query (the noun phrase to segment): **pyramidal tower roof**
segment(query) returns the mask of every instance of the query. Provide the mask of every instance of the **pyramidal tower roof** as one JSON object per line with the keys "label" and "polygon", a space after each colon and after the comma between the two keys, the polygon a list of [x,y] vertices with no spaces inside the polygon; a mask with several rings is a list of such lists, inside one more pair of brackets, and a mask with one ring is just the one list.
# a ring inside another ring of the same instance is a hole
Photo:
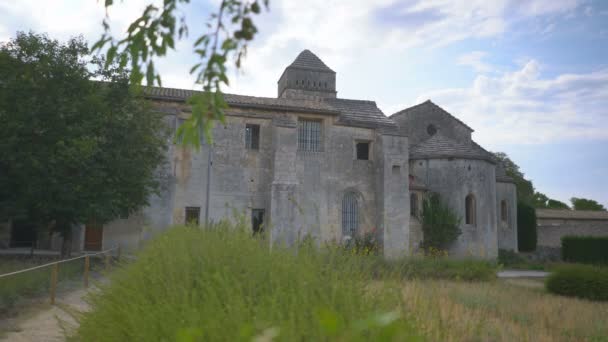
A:
{"label": "pyramidal tower roof", "polygon": [[288,66],[290,67],[313,70],[330,72],[334,73],[334,71],[327,66],[322,60],[309,50],[305,49],[300,53],[294,61]]}

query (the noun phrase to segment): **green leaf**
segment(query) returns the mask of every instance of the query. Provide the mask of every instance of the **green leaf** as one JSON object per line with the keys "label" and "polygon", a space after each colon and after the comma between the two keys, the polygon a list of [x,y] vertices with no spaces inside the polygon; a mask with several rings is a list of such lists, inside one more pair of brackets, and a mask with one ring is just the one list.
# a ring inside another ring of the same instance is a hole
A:
{"label": "green leaf", "polygon": [[111,65],[116,55],[117,50],[117,46],[113,45],[107,50],[106,60],[105,64],[104,69],[108,69],[109,65]]}

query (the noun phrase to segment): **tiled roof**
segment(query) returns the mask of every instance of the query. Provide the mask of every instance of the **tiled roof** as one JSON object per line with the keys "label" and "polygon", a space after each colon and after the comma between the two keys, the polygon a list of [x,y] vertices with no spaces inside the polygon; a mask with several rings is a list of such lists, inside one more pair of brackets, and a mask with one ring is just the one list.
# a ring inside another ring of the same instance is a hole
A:
{"label": "tiled roof", "polygon": [[427,101],[411,107],[407,108],[395,113],[388,117],[394,117],[392,116],[407,114],[417,111],[423,111],[421,112],[432,111],[438,111],[447,115],[451,117],[463,125],[472,132],[474,131],[472,128],[459,119],[442,108],[434,103],[430,100]]}
{"label": "tiled roof", "polygon": [[536,214],[537,218],[542,219],[567,219],[590,220],[608,220],[608,211],[597,211],[558,209],[536,209]]}
{"label": "tiled roof", "polygon": [[356,100],[332,98],[322,100],[341,113],[338,120],[338,123],[346,125],[379,128],[392,129],[397,130],[397,126],[394,121],[385,116],[383,112],[379,109],[374,101]]}
{"label": "tiled roof", "polygon": [[437,133],[428,139],[410,148],[410,159],[435,159],[452,158],[475,159],[485,160],[495,164],[496,162],[492,154],[486,151],[474,142],[468,144],[455,141]]}
{"label": "tiled roof", "polygon": [[[229,106],[233,107],[274,110],[307,112],[325,114],[338,115],[338,123],[345,125],[370,128],[377,128],[382,130],[387,133],[397,132],[397,125],[382,112],[373,101],[328,98],[321,100],[313,100],[278,98],[257,97],[231,94],[224,94],[225,99]],[[154,99],[173,101],[184,101],[191,96],[197,91],[172,88],[150,87],[144,87],[144,96]]]}
{"label": "tiled roof", "polygon": [[[333,114],[338,115],[339,111],[327,104],[320,101],[310,100],[259,97],[230,94],[224,94],[224,97],[229,106],[248,108],[260,108],[293,111],[302,111],[320,113]],[[199,91],[183,89],[158,87],[144,87],[144,96],[148,98],[173,101],[184,101]]]}
{"label": "tiled roof", "polygon": [[309,50],[307,49],[301,52],[294,61],[290,65],[289,67],[293,67],[303,69],[332,72],[335,72],[329,68],[322,60]]}

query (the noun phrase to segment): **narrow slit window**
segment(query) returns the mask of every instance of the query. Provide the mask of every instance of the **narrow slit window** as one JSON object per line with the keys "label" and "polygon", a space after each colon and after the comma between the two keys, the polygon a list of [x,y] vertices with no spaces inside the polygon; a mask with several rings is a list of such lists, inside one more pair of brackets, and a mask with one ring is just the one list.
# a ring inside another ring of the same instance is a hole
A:
{"label": "narrow slit window", "polygon": [[369,160],[369,151],[370,143],[368,142],[357,142],[356,145],[356,159],[359,160]]}
{"label": "narrow slit window", "polygon": [[418,204],[418,197],[415,192],[410,195],[410,215],[417,218],[418,216],[419,207]]}
{"label": "narrow slit window", "polygon": [[465,220],[466,224],[472,225],[476,225],[476,202],[475,197],[471,194],[469,194],[465,199]]}
{"label": "narrow slit window", "polygon": [[357,195],[353,192],[349,192],[344,195],[342,203],[342,232],[344,237],[348,237],[353,238],[356,236],[358,230],[359,224],[358,209],[359,211],[358,204]]}
{"label": "narrow slit window", "polygon": [[185,223],[189,225],[199,225],[200,211],[200,207],[186,207],[185,210]]}
{"label": "narrow slit window", "polygon": [[251,124],[246,124],[245,133],[245,140],[246,138],[245,144],[247,149],[256,150],[260,149],[259,148],[259,137],[260,127],[259,125]]}
{"label": "narrow slit window", "polygon": [[265,210],[263,209],[252,209],[251,216],[251,221],[253,233],[254,235],[258,233],[260,233],[264,231],[264,220]]}
{"label": "narrow slit window", "polygon": [[501,203],[501,221],[506,222],[507,222],[507,204],[505,200],[502,200]]}

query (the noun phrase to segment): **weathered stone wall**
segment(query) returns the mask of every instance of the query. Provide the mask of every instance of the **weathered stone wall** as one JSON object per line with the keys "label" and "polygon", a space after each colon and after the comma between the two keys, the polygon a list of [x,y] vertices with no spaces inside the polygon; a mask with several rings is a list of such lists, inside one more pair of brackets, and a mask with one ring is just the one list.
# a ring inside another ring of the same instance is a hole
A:
{"label": "weathered stone wall", "polygon": [[587,236],[608,236],[608,220],[592,220],[570,219],[549,219],[537,218],[537,245],[544,247],[552,247],[561,248],[561,237],[568,235]]}
{"label": "weathered stone wall", "polygon": [[301,98],[311,96],[322,98],[336,98],[336,73],[325,71],[319,71],[289,67],[285,70],[278,82],[278,97],[287,98]]}
{"label": "weathered stone wall", "polygon": [[395,135],[385,135],[377,134],[375,151],[376,157],[376,200],[378,229],[382,233],[385,257],[391,259],[410,254],[409,231],[410,208],[409,193],[408,141],[407,137]]}
{"label": "weathered stone wall", "polygon": [[[498,248],[509,250],[518,251],[517,240],[517,200],[515,184],[506,182],[496,182],[496,208],[498,228]],[[505,201],[506,205],[507,215],[506,220],[503,220],[501,212],[501,201]]]}
{"label": "weathered stone wall", "polygon": [[[471,130],[454,118],[438,110],[424,110],[422,106],[419,111],[415,108],[406,114],[390,116],[399,126],[400,132],[409,137],[409,145],[413,146],[429,138],[430,136],[427,131],[427,127],[431,124],[434,125],[438,132],[444,136],[459,142],[468,143],[471,141]],[[420,105],[425,107],[425,104]]]}
{"label": "weathered stone wall", "polygon": [[[430,160],[420,160],[412,161],[411,169],[415,176],[423,181],[431,192],[437,192],[455,213],[461,216],[462,220],[460,226],[462,233],[449,251],[450,255],[461,256],[474,256],[486,258],[496,258],[498,249],[496,215],[496,192],[495,169],[494,165],[483,160],[445,159],[434,159]],[[474,194],[476,201],[476,225],[469,225],[465,223],[465,199],[468,194]]]}

